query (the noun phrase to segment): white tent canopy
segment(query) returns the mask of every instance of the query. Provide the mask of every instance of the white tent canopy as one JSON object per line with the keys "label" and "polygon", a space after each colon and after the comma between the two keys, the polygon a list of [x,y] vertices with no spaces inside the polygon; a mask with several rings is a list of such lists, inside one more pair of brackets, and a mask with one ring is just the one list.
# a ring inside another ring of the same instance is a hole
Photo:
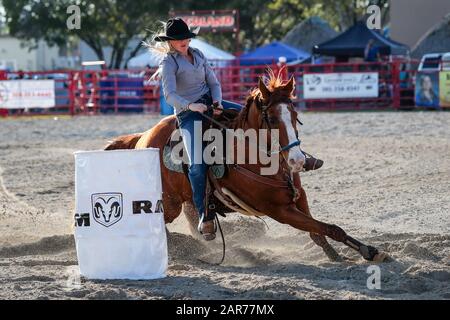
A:
{"label": "white tent canopy", "polygon": [[[202,40],[198,39],[192,39],[190,46],[198,49],[202,51],[202,52],[208,60],[212,60],[211,64],[218,66],[226,65],[226,61],[233,60],[236,58],[233,55],[209,44]],[[128,64],[128,68],[143,68],[149,65],[153,67],[159,66],[160,61],[160,57],[148,51],[140,55],[131,59]],[[222,60],[220,61],[213,61],[215,60]]]}

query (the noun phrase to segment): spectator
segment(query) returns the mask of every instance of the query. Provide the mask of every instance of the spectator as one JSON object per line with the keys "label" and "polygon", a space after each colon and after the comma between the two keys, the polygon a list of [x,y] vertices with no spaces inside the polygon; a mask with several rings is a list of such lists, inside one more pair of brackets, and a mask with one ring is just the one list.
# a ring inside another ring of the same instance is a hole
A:
{"label": "spectator", "polygon": [[410,75],[408,67],[409,64],[407,63],[402,63],[400,69],[399,75],[400,87],[404,89],[407,88],[409,88]]}
{"label": "spectator", "polygon": [[364,56],[364,60],[367,62],[376,62],[380,61],[380,56],[379,49],[376,45],[375,47],[375,42],[372,38],[368,43],[365,49]]}

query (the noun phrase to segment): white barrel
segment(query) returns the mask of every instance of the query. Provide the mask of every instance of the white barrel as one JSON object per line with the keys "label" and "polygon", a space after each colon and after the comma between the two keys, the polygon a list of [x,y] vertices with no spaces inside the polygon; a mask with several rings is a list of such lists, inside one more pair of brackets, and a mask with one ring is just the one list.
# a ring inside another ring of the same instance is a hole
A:
{"label": "white barrel", "polygon": [[75,183],[76,197],[75,220],[75,238],[80,274],[89,279],[127,279],[138,280],[155,279],[165,277],[168,263],[167,242],[162,203],[162,189],[159,154],[159,149],[145,149],[140,150],[91,151],[75,153]]}

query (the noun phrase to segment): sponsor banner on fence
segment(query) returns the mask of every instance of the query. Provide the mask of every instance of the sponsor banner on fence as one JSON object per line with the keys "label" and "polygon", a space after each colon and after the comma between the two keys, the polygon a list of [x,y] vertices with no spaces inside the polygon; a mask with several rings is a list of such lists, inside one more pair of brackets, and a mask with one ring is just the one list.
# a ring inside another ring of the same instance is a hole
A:
{"label": "sponsor banner on fence", "polygon": [[415,92],[415,96],[416,106],[424,107],[434,109],[439,109],[439,72],[418,72],[416,79]]}
{"label": "sponsor banner on fence", "polygon": [[321,99],[352,98],[377,98],[379,95],[379,88],[378,81],[379,77],[378,73],[375,72],[371,73],[335,73],[313,74],[304,74],[304,99]]}
{"label": "sponsor banner on fence", "polygon": [[446,108],[450,108],[450,71],[444,71],[440,73],[440,103],[441,107]]}
{"label": "sponsor banner on fence", "polygon": [[55,80],[10,80],[8,81],[0,81],[0,108],[9,109],[38,108],[50,108],[55,107]]}

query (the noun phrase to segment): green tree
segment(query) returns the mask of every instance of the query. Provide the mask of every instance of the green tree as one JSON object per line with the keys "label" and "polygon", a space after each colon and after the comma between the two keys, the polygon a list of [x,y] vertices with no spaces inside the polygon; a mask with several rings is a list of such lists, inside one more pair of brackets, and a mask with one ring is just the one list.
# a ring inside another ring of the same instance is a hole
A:
{"label": "green tree", "polygon": [[[249,0],[245,1],[237,0],[231,0],[226,2],[214,0],[185,0],[182,5],[173,5],[177,9],[201,10],[220,9],[238,9],[240,14],[240,44],[247,49],[254,48],[273,41],[282,39],[295,25],[313,16],[318,16],[328,22],[338,31],[344,31],[365,16],[366,8],[371,4],[378,4],[382,9],[382,18],[384,25],[388,20],[389,0],[342,0],[338,1],[332,0]],[[211,34],[200,34],[210,42],[230,51],[234,51],[235,40],[230,33],[220,34]]]}
{"label": "green tree", "polygon": [[[146,0],[142,1],[130,0],[2,0],[6,13],[6,23],[10,34],[25,40],[33,40],[44,39],[50,44],[64,45],[76,38],[83,40],[92,48],[100,60],[105,60],[102,48],[106,46],[113,47],[109,68],[120,68],[122,61],[127,62],[139,52],[140,45],[133,49],[130,57],[123,57],[130,39],[138,36],[143,40],[158,28],[158,21],[167,19],[169,10],[205,10],[238,9],[240,14],[240,28],[239,41],[242,48],[250,49],[281,38],[298,23],[313,16],[318,16],[327,21],[338,31],[343,31],[364,17],[365,11],[369,4],[376,4],[382,7],[383,24],[388,21],[389,0],[245,0],[230,0],[226,2],[222,0]],[[232,33],[200,33],[206,40],[227,51],[234,52],[236,41]],[[68,30],[66,23],[68,18],[67,7],[75,3],[81,8],[81,30]]]}
{"label": "green tree", "polygon": [[[102,48],[106,46],[112,46],[111,60],[109,68],[120,68],[129,40],[136,36],[140,36],[144,40],[150,33],[149,29],[161,16],[160,12],[168,12],[169,8],[167,1],[158,0],[146,1],[124,0],[80,0],[76,1],[70,0],[2,0],[6,11],[6,19],[10,34],[25,40],[33,40],[44,39],[51,45],[64,45],[75,37],[85,41],[96,54],[100,60],[105,60]],[[66,27],[69,16],[66,9],[73,4],[77,4],[81,10],[81,28],[70,30]],[[126,62],[138,52],[139,46],[132,51],[131,57],[126,57]]]}
{"label": "green tree", "polygon": [[262,10],[253,18],[252,25],[255,29],[249,34],[253,44],[258,46],[264,43],[283,38],[293,27],[302,21],[313,16],[317,16],[328,22],[332,27],[341,32],[347,29],[359,20],[364,18],[367,7],[372,4],[380,5],[382,12],[382,20],[385,24],[388,19],[389,5],[389,0],[342,0],[338,1],[332,0],[275,0],[273,1],[266,1],[266,5],[262,6]]}

